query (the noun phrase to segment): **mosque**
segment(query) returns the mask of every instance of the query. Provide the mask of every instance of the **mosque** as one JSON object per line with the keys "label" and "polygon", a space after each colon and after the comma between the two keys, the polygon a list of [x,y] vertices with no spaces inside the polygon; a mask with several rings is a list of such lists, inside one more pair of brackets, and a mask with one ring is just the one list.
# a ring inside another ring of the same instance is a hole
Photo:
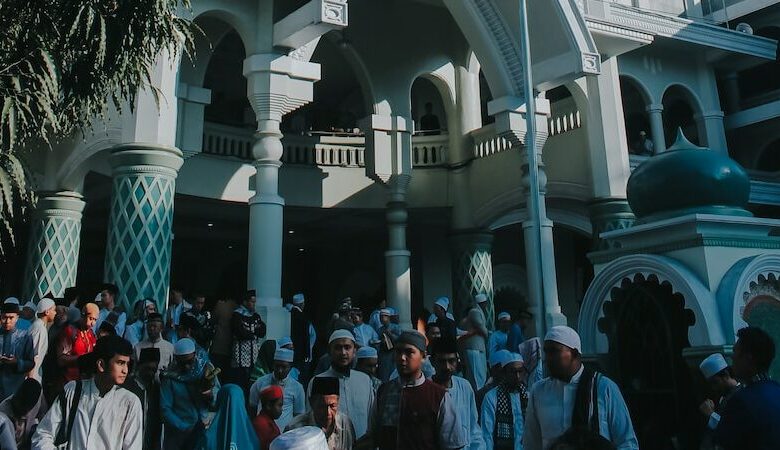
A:
{"label": "mosque", "polygon": [[[531,311],[538,327],[567,323],[580,331],[586,356],[622,386],[644,449],[689,440],[700,389],[693,366],[711,351],[730,353],[737,329],[747,323],[764,327],[780,339],[780,221],[771,219],[780,213],[780,5],[757,0],[572,0],[528,1],[527,19],[534,93],[525,92],[519,0],[199,0],[186,12],[202,30],[194,58],[162,54],[152,76],[161,98],[144,91],[132,110],[110,111],[91,133],[36,152],[31,161],[39,197],[20,254],[4,267],[3,289],[30,297],[61,296],[65,287],[117,283],[124,306],[148,296],[164,307],[171,286],[216,297],[254,288],[271,337],[284,336],[289,325],[283,302],[303,291],[316,317],[326,317],[344,296],[368,310],[383,298],[400,312],[401,323],[410,328],[439,295],[453,298],[453,314],[460,315],[473,294],[486,293],[494,311]],[[538,194],[530,186],[526,123],[527,99],[534,99],[535,150],[540,157]]]}

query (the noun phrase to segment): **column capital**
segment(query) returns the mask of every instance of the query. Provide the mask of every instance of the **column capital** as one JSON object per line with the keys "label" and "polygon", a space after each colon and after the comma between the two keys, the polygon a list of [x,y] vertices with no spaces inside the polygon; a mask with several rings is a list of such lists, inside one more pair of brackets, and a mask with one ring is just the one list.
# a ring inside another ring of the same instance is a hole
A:
{"label": "column capital", "polygon": [[450,237],[452,244],[455,249],[470,248],[476,248],[489,250],[492,246],[494,239],[494,234],[491,230],[479,228],[475,228],[471,229],[462,229],[452,230]]}
{"label": "column capital", "polygon": [[60,216],[80,220],[85,207],[85,203],[81,194],[73,191],[41,191],[37,193],[38,197],[38,201],[35,209],[33,213],[34,217],[38,218]]}
{"label": "column capital", "polygon": [[723,120],[724,116],[724,111],[710,110],[712,111],[704,111],[700,113],[695,113],[693,116],[694,120],[698,120],[702,119],[706,120],[713,119],[719,120]]}
{"label": "column capital", "polygon": [[275,53],[252,54],[243,61],[243,74],[248,79],[247,94],[251,105],[259,121],[271,120],[280,123],[282,116],[297,109],[313,100],[313,84],[321,78],[320,64],[297,60],[289,56]]}
{"label": "column capital", "polygon": [[[495,127],[496,133],[508,140],[516,147],[525,146],[527,130],[526,121],[526,104],[525,99],[506,96],[491,101],[488,105],[489,114],[496,118]],[[547,121],[550,114],[550,102],[542,98],[536,98],[536,152],[540,154],[549,134]]]}
{"label": "column capital", "polygon": [[149,172],[175,177],[183,162],[182,152],[178,148],[149,143],[127,143],[114,146],[110,151],[109,162],[113,170],[114,174],[120,173]]}
{"label": "column capital", "polygon": [[391,188],[391,196],[404,196],[412,173],[410,120],[403,116],[373,114],[361,120],[360,125],[365,132],[366,138],[366,151],[365,155],[367,176]]}

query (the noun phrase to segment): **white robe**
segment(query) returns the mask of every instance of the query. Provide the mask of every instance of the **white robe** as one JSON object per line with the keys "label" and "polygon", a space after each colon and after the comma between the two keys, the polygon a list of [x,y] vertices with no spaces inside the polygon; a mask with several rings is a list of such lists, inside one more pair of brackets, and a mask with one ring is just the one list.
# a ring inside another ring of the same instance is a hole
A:
{"label": "white robe", "polygon": [[250,388],[249,397],[249,406],[256,416],[261,410],[260,392],[265,388],[272,385],[276,385],[281,387],[283,391],[283,404],[281,416],[275,421],[280,430],[284,430],[294,417],[306,412],[306,401],[303,387],[300,383],[289,376],[284,380],[280,382],[276,380],[273,373],[269,373],[257,379]]}
{"label": "white robe", "polygon": [[[497,402],[498,387],[496,386],[486,393],[482,403],[481,413],[482,427],[482,433],[486,449],[491,450],[494,448],[494,433]],[[515,450],[524,450],[523,435],[525,428],[524,417],[522,411],[522,407],[519,393],[510,393],[510,397],[513,415],[514,435],[514,446]]]}
{"label": "white robe", "polygon": [[361,347],[365,346],[369,346],[379,341],[379,337],[376,331],[370,325],[363,323],[363,324],[355,326],[353,333],[354,333],[356,339],[356,343]]}
{"label": "white robe", "polygon": [[157,341],[153,342],[147,339],[137,343],[134,347],[134,357],[135,361],[139,361],[141,350],[147,348],[158,348],[160,352],[160,360],[158,364],[157,376],[161,373],[172,363],[174,355],[174,346],[169,342],[164,339],[160,338]]}
{"label": "white robe", "polygon": [[34,366],[31,372],[31,377],[39,381],[40,382],[42,378],[42,363],[48,351],[48,330],[45,324],[40,318],[37,318],[32,324],[28,331],[32,341],[34,354]]}
{"label": "white robe", "polygon": [[487,450],[482,436],[482,432],[478,420],[479,416],[477,410],[474,392],[469,382],[462,377],[452,376],[452,387],[447,389],[453,401],[454,409],[459,413],[467,413],[469,418],[463,417],[461,423],[464,430],[464,435],[468,437],[468,444],[464,450]]}
{"label": "white robe", "polygon": [[[355,429],[356,437],[358,439],[365,435],[368,429],[371,411],[374,406],[375,394],[372,381],[369,376],[356,370],[350,370],[350,376],[345,376],[331,368],[316,377],[335,377],[339,379],[340,390],[339,403],[339,412],[349,417],[351,420]],[[307,390],[307,401],[310,396],[313,379],[309,383]]]}
{"label": "white robe", "polygon": [[[570,428],[577,387],[584,368],[581,368],[568,383],[548,377],[538,382],[531,390],[526,415],[526,429],[523,442],[525,450],[540,450],[547,449],[553,441],[564,433]],[[614,444],[620,450],[638,450],[638,443],[626,405],[617,385],[602,374],[599,378],[597,390],[600,434]]]}
{"label": "white robe", "polygon": [[[137,396],[128,390],[115,386],[102,397],[92,379],[83,381],[82,392],[76,412],[68,448],[72,450],[141,450],[143,445],[143,416],[141,404]],[[55,450],[54,441],[59,427],[63,422],[59,398],[53,404],[41,422],[32,438],[32,450]],[[67,401],[66,411],[69,411],[77,382],[73,381],[65,386],[64,390]]]}

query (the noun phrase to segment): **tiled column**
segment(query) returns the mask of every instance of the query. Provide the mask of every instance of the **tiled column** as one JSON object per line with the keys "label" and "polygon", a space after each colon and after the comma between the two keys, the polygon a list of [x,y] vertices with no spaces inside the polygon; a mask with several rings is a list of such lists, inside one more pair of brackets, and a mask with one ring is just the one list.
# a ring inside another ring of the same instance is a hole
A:
{"label": "tiled column", "polygon": [[164,310],[167,301],[170,273],[174,198],[177,173],[183,162],[182,153],[176,148],[144,143],[121,144],[112,149],[109,161],[113,170],[112,192],[104,280],[117,285],[120,293],[118,303],[129,311],[136,300],[147,297],[155,299],[159,311]]}
{"label": "tiled column", "polygon": [[469,305],[476,294],[485,294],[488,299],[487,321],[489,329],[493,329],[494,317],[494,300],[492,257],[493,234],[486,230],[474,230],[458,232],[452,236],[454,281],[456,285],[455,296],[455,310],[459,312],[463,310],[465,306]]}
{"label": "tiled column", "polygon": [[25,281],[25,299],[39,299],[49,293],[59,298],[63,295],[66,288],[75,285],[77,272],[82,214],[85,204],[80,194],[68,191],[41,193],[36,209],[33,213],[31,224],[31,233],[29,242]]}

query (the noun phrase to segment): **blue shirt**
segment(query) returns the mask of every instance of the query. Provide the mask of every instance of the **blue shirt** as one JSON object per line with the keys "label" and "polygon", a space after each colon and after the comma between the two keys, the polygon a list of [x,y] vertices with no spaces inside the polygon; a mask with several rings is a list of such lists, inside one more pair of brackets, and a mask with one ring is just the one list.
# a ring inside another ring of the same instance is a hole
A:
{"label": "blue shirt", "polygon": [[508,335],[507,344],[507,348],[510,352],[517,353],[518,351],[518,347],[521,343],[525,341],[524,333],[520,326],[515,322],[510,329]]}
{"label": "blue shirt", "polygon": [[0,399],[4,399],[15,393],[17,389],[25,379],[27,374],[34,366],[34,352],[32,340],[30,336],[27,332],[15,328],[11,332],[6,332],[0,329],[0,354],[6,356],[14,356],[17,360],[15,365],[4,364],[0,365]]}

